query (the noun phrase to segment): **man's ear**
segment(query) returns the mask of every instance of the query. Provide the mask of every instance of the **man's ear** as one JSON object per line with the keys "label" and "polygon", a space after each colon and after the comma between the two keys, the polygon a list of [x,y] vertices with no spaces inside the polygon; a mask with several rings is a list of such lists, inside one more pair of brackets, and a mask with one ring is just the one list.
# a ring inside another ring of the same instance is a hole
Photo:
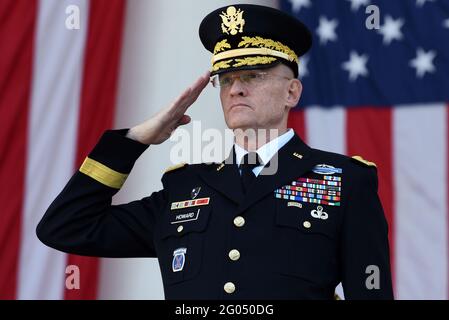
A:
{"label": "man's ear", "polygon": [[300,80],[298,79],[292,79],[290,82],[288,89],[288,95],[287,99],[286,104],[287,107],[291,108],[295,107],[298,103],[301,96],[302,90],[302,84]]}

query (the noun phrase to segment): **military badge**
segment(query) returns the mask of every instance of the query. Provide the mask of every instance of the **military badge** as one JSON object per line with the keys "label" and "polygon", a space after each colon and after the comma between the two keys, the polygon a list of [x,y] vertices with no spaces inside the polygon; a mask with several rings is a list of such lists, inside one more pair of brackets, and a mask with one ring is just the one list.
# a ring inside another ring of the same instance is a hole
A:
{"label": "military badge", "polygon": [[311,216],[315,218],[324,220],[328,219],[328,215],[327,213],[323,211],[323,207],[321,206],[317,206],[317,209],[311,211]]}
{"label": "military badge", "polygon": [[198,195],[201,189],[201,187],[197,187],[193,189],[192,188],[191,194],[191,198],[194,199],[195,199],[197,195]]}
{"label": "military badge", "polygon": [[175,250],[174,249],[173,255],[172,268],[173,272],[177,272],[182,271],[185,263],[185,256],[187,249],[185,248],[179,248]]}
{"label": "military badge", "polygon": [[304,158],[302,157],[304,156],[296,152],[294,152],[293,155],[298,158],[300,159]]}
{"label": "military badge", "polygon": [[245,20],[243,18],[243,13],[244,13],[241,9],[237,9],[233,6],[229,6],[226,11],[221,13],[220,16],[222,20],[221,29],[222,27],[222,32],[226,34],[236,35],[239,31],[241,33],[243,32],[243,28],[245,24]]}
{"label": "military badge", "polygon": [[328,175],[336,173],[342,174],[342,169],[340,168],[336,168],[330,165],[322,164],[318,164],[313,168],[313,172],[319,174]]}

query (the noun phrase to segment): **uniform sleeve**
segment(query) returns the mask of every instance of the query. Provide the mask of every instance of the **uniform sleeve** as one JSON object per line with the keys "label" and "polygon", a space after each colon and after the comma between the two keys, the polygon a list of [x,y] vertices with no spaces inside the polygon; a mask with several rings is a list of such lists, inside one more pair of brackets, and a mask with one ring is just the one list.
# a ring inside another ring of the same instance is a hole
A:
{"label": "uniform sleeve", "polygon": [[36,230],[38,238],[46,245],[58,250],[79,255],[106,257],[152,257],[156,256],[153,240],[153,233],[157,219],[166,205],[167,199],[166,192],[162,190],[140,200],[121,205],[111,205],[112,196],[118,192],[138,157],[149,147],[125,137],[127,130],[116,131],[106,131],[100,140],[81,166],[50,206],[39,223]]}
{"label": "uniform sleeve", "polygon": [[393,293],[391,279],[388,236],[388,227],[377,191],[377,171],[371,167],[361,168],[361,174],[356,177],[354,182],[349,186],[350,190],[347,201],[343,224],[341,251],[341,261],[342,281],[345,299],[393,299]]}

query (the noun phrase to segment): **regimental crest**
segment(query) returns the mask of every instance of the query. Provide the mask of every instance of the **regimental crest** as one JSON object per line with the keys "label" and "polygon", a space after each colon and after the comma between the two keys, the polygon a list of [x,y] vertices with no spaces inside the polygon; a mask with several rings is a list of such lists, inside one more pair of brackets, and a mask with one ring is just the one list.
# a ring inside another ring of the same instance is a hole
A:
{"label": "regimental crest", "polygon": [[236,35],[239,31],[241,33],[243,32],[243,28],[245,24],[245,20],[243,18],[243,13],[245,12],[240,9],[237,9],[233,6],[229,6],[226,11],[221,13],[220,16],[222,20],[221,29],[222,27],[222,32],[226,34]]}
{"label": "regimental crest", "polygon": [[185,256],[187,249],[185,248],[179,248],[175,250],[174,249],[173,255],[172,268],[173,272],[177,272],[182,271],[185,263]]}
{"label": "regimental crest", "polygon": [[194,199],[196,198],[199,193],[201,189],[201,187],[197,187],[193,189],[192,188],[191,194],[191,198]]}

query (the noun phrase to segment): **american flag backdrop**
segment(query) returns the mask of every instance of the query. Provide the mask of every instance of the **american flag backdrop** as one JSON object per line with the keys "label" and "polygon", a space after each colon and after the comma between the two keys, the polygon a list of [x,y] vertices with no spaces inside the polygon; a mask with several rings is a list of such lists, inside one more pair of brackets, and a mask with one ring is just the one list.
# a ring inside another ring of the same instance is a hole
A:
{"label": "american flag backdrop", "polygon": [[[104,130],[111,127],[113,123],[125,1],[121,0],[0,0],[0,221],[0,299],[92,299],[97,297],[98,273],[98,259],[63,254],[44,246],[36,237],[35,230],[37,224],[48,206],[78,167]],[[77,265],[82,272],[80,279],[80,290],[67,290],[65,285],[67,265]],[[79,31],[66,28],[65,22],[69,16],[66,12],[78,12],[81,21]]]}
{"label": "american flag backdrop", "polygon": [[[378,165],[379,191],[390,227],[390,239],[395,295],[397,299],[447,299],[449,292],[449,236],[448,232],[449,186],[448,124],[449,80],[449,0],[279,0],[278,7],[297,16],[308,25],[313,34],[314,44],[309,54],[300,60],[300,73],[304,88],[300,105],[291,113],[290,124],[311,147],[352,155],[360,155]],[[57,195],[105,129],[113,127],[119,79],[119,67],[126,38],[122,39],[128,0],[0,0],[0,299],[97,299],[100,276],[99,260],[60,253],[41,244],[35,235],[35,227],[50,203]],[[77,265],[82,271],[80,290],[67,290],[65,286],[67,265]],[[74,32],[65,26],[68,8],[78,8],[82,28]],[[379,29],[368,29],[365,21],[375,23],[365,9],[374,4],[379,11]],[[197,13],[203,1],[178,2]],[[185,26],[174,24],[173,29],[163,30],[169,34]],[[130,0],[136,2],[147,1],[158,7],[156,0]],[[233,3],[217,0],[217,7]],[[147,84],[128,83],[145,89]],[[204,49],[196,46],[191,56]],[[135,19],[146,19],[144,12]],[[193,22],[196,31],[200,20]],[[173,76],[171,84],[179,80]],[[159,171],[153,177],[160,179]],[[126,278],[126,273],[116,276]],[[177,7],[171,6],[171,14]]]}
{"label": "american flag backdrop", "polygon": [[[449,45],[449,0],[283,0],[280,4],[282,9],[298,17],[312,30],[314,41],[312,49],[300,62],[300,74],[304,87],[300,105],[291,113],[290,125],[313,147],[350,155],[360,155],[378,165],[379,192],[388,221],[395,295],[396,299],[448,299],[448,277],[448,211],[449,198],[448,159]],[[378,28],[367,28],[366,21],[375,27],[375,12],[380,14]]]}

